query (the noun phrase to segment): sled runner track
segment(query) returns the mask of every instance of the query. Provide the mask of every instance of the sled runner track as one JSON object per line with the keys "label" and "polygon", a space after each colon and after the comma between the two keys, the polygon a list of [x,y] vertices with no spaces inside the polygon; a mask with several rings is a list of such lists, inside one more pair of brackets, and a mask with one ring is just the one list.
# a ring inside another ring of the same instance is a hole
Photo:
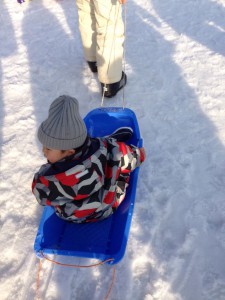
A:
{"label": "sled runner track", "polygon": [[[35,299],[35,296],[37,296],[36,280],[39,261],[36,257],[35,255],[31,255],[30,260],[25,259],[24,264],[24,268],[26,268],[26,275],[23,279],[23,285],[21,293],[20,292],[21,296],[17,299],[20,300],[26,300]],[[51,279],[53,270],[54,269],[54,265],[49,265],[48,268],[48,272],[45,272],[45,279],[43,282],[42,277],[40,278],[41,284],[41,289],[40,287],[41,295],[44,296],[45,295],[48,288],[49,283]]]}
{"label": "sled runner track", "polygon": [[[35,256],[36,255],[31,255],[29,260],[27,259],[25,260],[24,267],[26,263],[26,276],[27,277],[23,278],[24,283],[21,294],[21,300],[28,300],[32,298],[35,294],[35,284],[36,272],[36,267],[38,262]],[[34,287],[34,293],[32,296],[31,293],[31,288],[32,284]]]}

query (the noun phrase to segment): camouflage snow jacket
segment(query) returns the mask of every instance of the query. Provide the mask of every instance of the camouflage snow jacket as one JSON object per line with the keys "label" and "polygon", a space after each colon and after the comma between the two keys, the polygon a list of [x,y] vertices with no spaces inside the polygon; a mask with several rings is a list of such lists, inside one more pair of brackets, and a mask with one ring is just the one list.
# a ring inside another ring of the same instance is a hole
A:
{"label": "camouflage snow jacket", "polygon": [[39,171],[35,174],[32,185],[32,190],[39,204],[45,206],[53,206],[58,216],[66,220],[78,223],[89,222],[94,222],[106,218],[112,214],[124,198],[130,175],[130,172],[140,165],[144,159],[144,155],[139,148],[133,146],[129,146],[122,142],[118,142],[115,138],[87,138],[86,145],[71,158],[63,160],[54,164],[49,163],[42,166]]}

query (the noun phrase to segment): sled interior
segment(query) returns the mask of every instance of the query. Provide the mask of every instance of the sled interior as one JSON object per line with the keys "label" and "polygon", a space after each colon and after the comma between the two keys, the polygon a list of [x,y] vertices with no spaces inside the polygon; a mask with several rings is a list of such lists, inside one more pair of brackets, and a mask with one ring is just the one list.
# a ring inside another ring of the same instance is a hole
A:
{"label": "sled interior", "polygon": [[[114,214],[107,219],[94,223],[80,224],[70,223],[59,218],[54,212],[53,207],[45,207],[42,215],[34,245],[34,249],[37,256],[41,258],[42,254],[52,254],[90,258],[94,258],[102,261],[112,258],[109,264],[114,264],[119,262],[124,255],[127,243],[134,206],[139,167],[131,174],[130,182],[125,199]],[[84,119],[90,136],[95,137],[105,136],[110,134],[120,127],[131,127],[134,132],[132,137],[127,143],[141,147],[142,141],[137,120],[133,111],[127,108],[113,107],[109,108],[97,108],[88,113]]]}

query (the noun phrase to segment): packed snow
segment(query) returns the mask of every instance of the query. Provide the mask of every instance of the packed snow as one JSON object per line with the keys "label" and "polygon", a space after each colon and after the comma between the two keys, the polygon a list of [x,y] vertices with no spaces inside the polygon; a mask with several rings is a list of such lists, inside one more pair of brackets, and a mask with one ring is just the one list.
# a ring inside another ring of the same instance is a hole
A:
{"label": "packed snow", "polygon": [[[225,0],[128,0],[123,14],[126,21],[126,35],[124,68],[128,78],[128,83],[124,91],[111,100],[105,99],[104,106],[121,106],[123,102],[136,113],[141,130],[147,155],[147,159],[140,170],[135,207],[126,253],[123,259],[116,267],[116,276],[109,300],[225,300],[225,94],[224,90],[225,72]],[[34,173],[45,161],[36,137],[37,128],[47,115],[50,103],[59,95],[66,94],[76,97],[80,104],[80,112],[83,117],[91,110],[101,105],[101,96],[97,76],[91,73],[83,58],[75,0],[34,0],[19,4],[14,0],[0,0],[0,7],[0,158],[1,163],[0,176],[0,300],[29,300],[37,298],[48,300],[103,300],[112,282],[113,266],[105,265],[88,269],[77,269],[58,266],[47,261],[43,262],[42,270],[38,273],[39,260],[34,254],[33,245],[43,208],[38,205],[31,192],[31,184]],[[75,264],[91,264],[91,260],[61,256],[56,258],[61,262]],[[39,290],[36,285],[37,273],[40,277]]]}

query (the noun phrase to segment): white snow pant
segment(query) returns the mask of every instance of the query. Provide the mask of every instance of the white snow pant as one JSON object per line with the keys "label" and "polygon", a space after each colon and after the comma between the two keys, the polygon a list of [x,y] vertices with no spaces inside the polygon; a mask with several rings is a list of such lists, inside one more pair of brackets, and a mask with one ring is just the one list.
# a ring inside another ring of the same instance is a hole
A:
{"label": "white snow pant", "polygon": [[117,82],[121,79],[122,73],[123,46],[124,38],[124,25],[122,17],[122,7],[118,0],[76,0],[78,10],[79,22],[79,26],[84,52],[85,59],[88,61],[97,62],[99,82],[107,84]]}

